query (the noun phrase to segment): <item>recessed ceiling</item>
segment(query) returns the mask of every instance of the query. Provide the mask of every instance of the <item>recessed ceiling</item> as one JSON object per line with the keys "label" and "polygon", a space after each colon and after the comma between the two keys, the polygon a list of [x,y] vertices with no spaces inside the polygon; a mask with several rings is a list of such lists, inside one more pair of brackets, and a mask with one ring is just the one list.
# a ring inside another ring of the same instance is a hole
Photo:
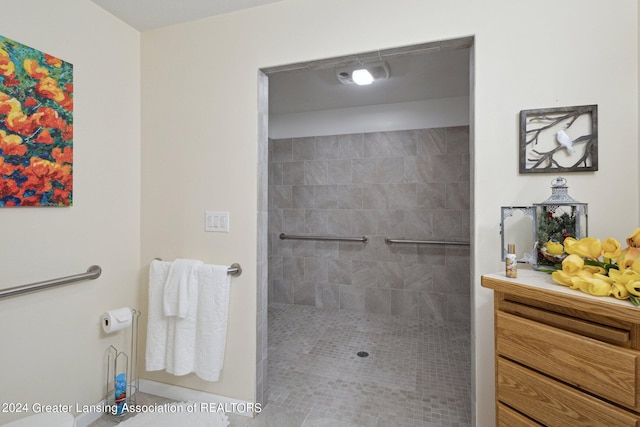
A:
{"label": "recessed ceiling", "polygon": [[195,20],[271,3],[277,2],[282,0],[157,0],[90,0],[139,31],[144,31],[162,27]]}
{"label": "recessed ceiling", "polygon": [[418,54],[394,55],[384,58],[389,67],[389,78],[366,86],[348,85],[341,84],[336,76],[334,67],[322,67],[316,70],[302,69],[269,73],[269,114],[284,114],[399,103],[465,96],[469,96],[470,86],[469,63],[469,48],[463,49],[441,50]]}

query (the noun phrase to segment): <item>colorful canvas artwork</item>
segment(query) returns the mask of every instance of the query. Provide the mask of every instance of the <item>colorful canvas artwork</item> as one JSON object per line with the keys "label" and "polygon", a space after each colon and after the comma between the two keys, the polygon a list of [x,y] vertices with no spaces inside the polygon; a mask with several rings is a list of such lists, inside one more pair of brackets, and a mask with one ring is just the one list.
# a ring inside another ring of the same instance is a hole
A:
{"label": "colorful canvas artwork", "polygon": [[72,206],[73,172],[73,65],[65,61],[7,38],[0,36],[0,207],[19,206]]}

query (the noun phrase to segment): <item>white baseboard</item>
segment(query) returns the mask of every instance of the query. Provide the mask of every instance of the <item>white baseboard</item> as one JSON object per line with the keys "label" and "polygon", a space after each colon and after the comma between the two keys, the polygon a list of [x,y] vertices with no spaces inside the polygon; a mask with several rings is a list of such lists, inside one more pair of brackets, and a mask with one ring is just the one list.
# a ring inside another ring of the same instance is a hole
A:
{"label": "white baseboard", "polygon": [[[254,417],[261,409],[257,404],[237,399],[217,395],[210,393],[144,379],[140,379],[138,391],[178,401],[187,401],[202,402],[223,407],[225,411],[249,417]],[[75,417],[77,427],[86,427],[100,418],[105,412],[84,412]],[[93,406],[98,407],[103,407],[107,402],[103,400]]]}
{"label": "white baseboard", "polygon": [[180,401],[188,401],[203,402],[225,407],[225,412],[230,412],[249,417],[254,417],[256,413],[260,412],[260,407],[256,408],[257,404],[252,402],[222,396],[206,392],[154,381],[142,379],[139,380],[139,391],[150,394]]}
{"label": "white baseboard", "polygon": [[[83,412],[76,416],[75,419],[76,423],[76,427],[86,427],[100,418],[105,412],[93,412],[89,411],[87,412]],[[94,405],[96,407],[104,407],[106,404],[106,399],[104,399]]]}

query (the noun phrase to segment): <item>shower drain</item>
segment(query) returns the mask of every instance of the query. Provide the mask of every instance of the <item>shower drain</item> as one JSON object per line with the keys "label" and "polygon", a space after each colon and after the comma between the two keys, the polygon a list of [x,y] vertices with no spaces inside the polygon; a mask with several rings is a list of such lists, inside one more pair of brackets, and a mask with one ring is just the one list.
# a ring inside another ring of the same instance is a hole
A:
{"label": "shower drain", "polygon": [[369,353],[365,351],[360,351],[357,353],[357,357],[358,356],[362,358],[365,358],[369,356]]}

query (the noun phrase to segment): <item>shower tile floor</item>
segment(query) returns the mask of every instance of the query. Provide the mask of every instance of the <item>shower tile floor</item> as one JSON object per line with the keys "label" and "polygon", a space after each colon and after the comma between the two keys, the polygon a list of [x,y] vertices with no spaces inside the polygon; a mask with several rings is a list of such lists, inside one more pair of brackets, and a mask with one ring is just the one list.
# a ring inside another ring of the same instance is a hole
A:
{"label": "shower tile floor", "polygon": [[[395,316],[285,304],[272,304],[269,308],[269,333],[268,404],[255,419],[229,414],[231,427],[269,426],[278,427],[441,427],[471,426],[470,382],[470,331],[468,325],[413,319]],[[100,420],[91,426],[108,426],[116,423],[104,424]],[[367,357],[357,356],[362,351],[369,353]]]}
{"label": "shower tile floor", "polygon": [[[269,309],[269,331],[268,404],[305,417],[302,426],[412,426],[471,426],[470,386],[470,333],[468,325],[432,322],[395,316],[326,309],[299,305],[272,304]],[[368,357],[358,357],[360,351],[368,352]]]}

